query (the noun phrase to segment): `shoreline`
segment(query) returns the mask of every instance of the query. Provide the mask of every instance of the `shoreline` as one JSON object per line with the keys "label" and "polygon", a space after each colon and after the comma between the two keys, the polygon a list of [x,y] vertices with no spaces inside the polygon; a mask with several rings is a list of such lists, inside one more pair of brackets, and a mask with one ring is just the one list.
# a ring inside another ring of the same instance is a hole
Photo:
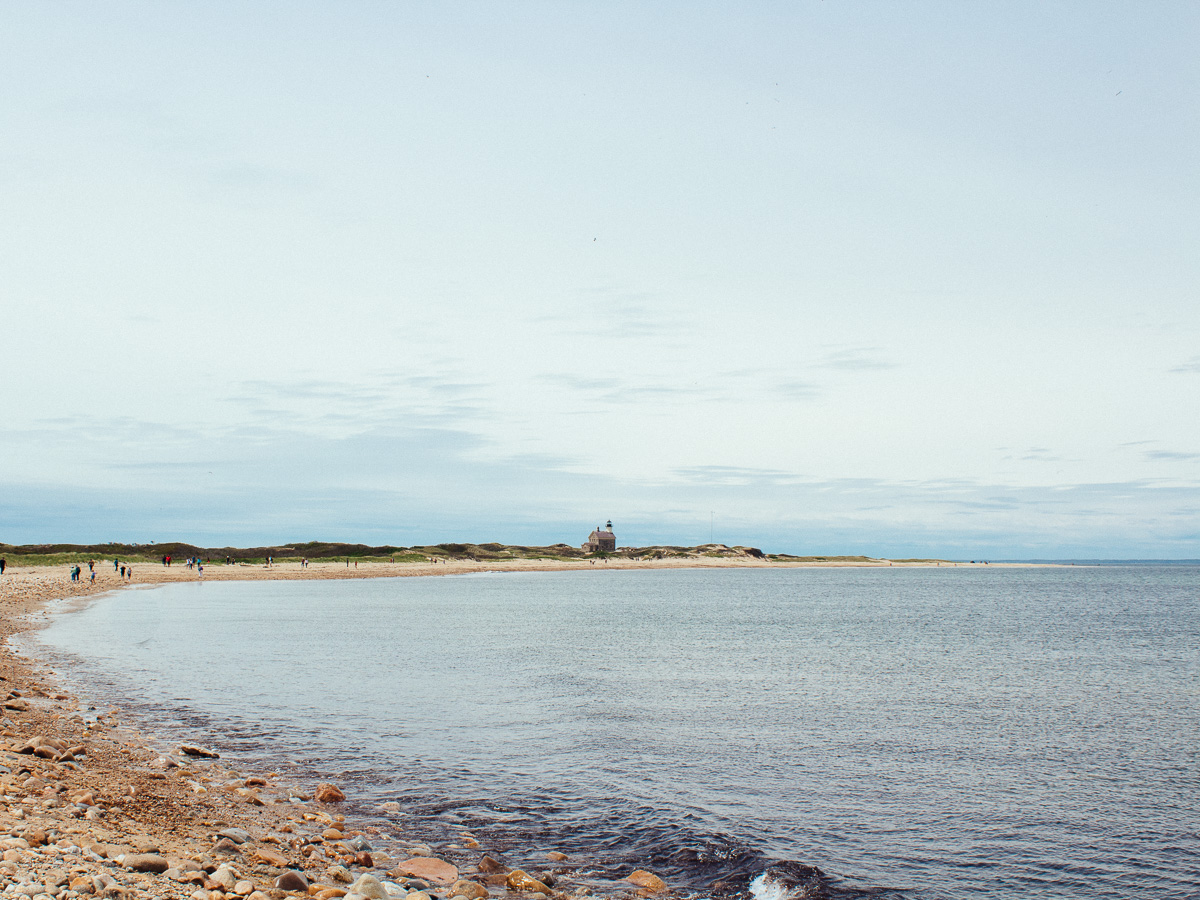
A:
{"label": "shoreline", "polygon": [[[122,579],[109,562],[97,562],[94,584],[85,566],[81,582],[71,582],[66,566],[10,566],[0,579],[0,674],[6,694],[0,727],[0,887],[27,900],[79,900],[93,895],[128,900],[156,897],[174,900],[282,900],[290,896],[332,900],[350,892],[375,900],[407,895],[413,900],[478,900],[511,894],[533,900],[572,900],[593,894],[642,897],[671,890],[658,876],[642,871],[623,873],[626,880],[602,881],[576,873],[590,861],[548,852],[541,872],[510,871],[466,831],[433,847],[379,823],[368,808],[315,784],[297,784],[276,774],[238,771],[225,761],[156,750],[164,742],[122,724],[122,709],[94,710],[64,689],[42,660],[19,651],[10,639],[42,628],[59,602],[59,614],[115,590],[193,581],[339,579],[609,569],[889,567],[888,561],[792,563],[712,559],[590,561],[521,560],[481,562],[454,560],[444,563],[309,563],[208,565],[202,574],[185,566],[137,565],[131,579]],[[934,564],[905,562],[894,566],[934,568]]]}

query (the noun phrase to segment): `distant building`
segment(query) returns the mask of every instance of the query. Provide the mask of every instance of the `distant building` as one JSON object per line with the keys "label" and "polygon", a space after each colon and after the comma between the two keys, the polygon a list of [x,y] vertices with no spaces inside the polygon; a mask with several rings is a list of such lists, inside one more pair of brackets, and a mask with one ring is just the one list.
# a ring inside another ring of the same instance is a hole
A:
{"label": "distant building", "polygon": [[582,545],[583,552],[616,551],[616,540],[611,520],[608,520],[605,530],[601,530],[599,526],[591,534],[587,542]]}

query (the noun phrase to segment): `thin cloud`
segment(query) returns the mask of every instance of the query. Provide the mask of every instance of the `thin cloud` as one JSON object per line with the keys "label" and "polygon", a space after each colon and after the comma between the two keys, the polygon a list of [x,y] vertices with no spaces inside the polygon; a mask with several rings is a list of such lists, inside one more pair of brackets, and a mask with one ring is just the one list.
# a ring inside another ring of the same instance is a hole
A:
{"label": "thin cloud", "polygon": [[895,363],[891,362],[884,357],[881,348],[871,347],[863,348],[847,348],[831,352],[815,365],[820,368],[847,371],[867,371],[892,369],[897,367]]}
{"label": "thin cloud", "polygon": [[707,465],[674,469],[673,474],[682,481],[694,484],[721,485],[784,484],[796,480],[794,475],[780,470],[720,465]]}
{"label": "thin cloud", "polygon": [[1153,450],[1144,452],[1145,457],[1152,460],[1181,461],[1187,461],[1200,459],[1200,453],[1192,452],[1183,452],[1160,450]]}
{"label": "thin cloud", "polygon": [[797,379],[782,380],[774,386],[774,392],[785,399],[793,401],[806,401],[814,399],[822,394],[822,386],[816,382]]}
{"label": "thin cloud", "polygon": [[1193,357],[1189,360],[1168,370],[1171,374],[1200,374],[1200,355]]}

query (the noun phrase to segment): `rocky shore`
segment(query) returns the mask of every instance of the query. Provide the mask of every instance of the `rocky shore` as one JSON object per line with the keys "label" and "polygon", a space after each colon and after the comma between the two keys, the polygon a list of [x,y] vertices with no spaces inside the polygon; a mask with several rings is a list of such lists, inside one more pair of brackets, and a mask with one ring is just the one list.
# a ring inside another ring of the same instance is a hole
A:
{"label": "rocky shore", "polygon": [[[94,584],[85,566],[82,579],[73,581],[64,567],[15,567],[0,576],[0,684],[4,696],[0,732],[0,894],[12,900],[60,900],[169,898],[173,900],[280,900],[303,897],[360,900],[484,900],[490,896],[527,900],[563,900],[595,894],[641,897],[670,893],[669,887],[651,872],[633,871],[616,881],[600,882],[586,873],[586,861],[550,851],[533,870],[513,869],[463,827],[435,845],[412,839],[371,817],[347,814],[354,807],[336,784],[291,784],[273,772],[241,772],[204,747],[181,745],[164,754],[122,723],[120,709],[95,710],[63,690],[41,665],[14,652],[10,637],[40,625],[47,602],[145,584],[198,579],[200,573],[181,567],[136,567],[131,579],[121,579],[110,561],[97,564]],[[445,573],[485,568],[465,562],[459,565],[281,566],[206,566],[203,578],[326,578]],[[398,805],[385,803],[379,814],[400,812]]]}

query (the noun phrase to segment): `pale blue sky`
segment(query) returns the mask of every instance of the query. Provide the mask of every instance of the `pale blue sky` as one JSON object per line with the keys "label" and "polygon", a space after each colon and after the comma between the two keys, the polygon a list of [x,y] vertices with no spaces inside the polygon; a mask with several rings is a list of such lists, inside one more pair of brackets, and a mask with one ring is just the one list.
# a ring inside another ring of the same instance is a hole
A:
{"label": "pale blue sky", "polygon": [[0,4],[0,541],[189,540],[206,543],[341,539],[408,544],[440,540],[581,541],[596,522],[613,517],[622,543],[697,543],[710,537],[774,550],[892,555],[1200,557],[1200,8],[1193,3],[525,4]]}

